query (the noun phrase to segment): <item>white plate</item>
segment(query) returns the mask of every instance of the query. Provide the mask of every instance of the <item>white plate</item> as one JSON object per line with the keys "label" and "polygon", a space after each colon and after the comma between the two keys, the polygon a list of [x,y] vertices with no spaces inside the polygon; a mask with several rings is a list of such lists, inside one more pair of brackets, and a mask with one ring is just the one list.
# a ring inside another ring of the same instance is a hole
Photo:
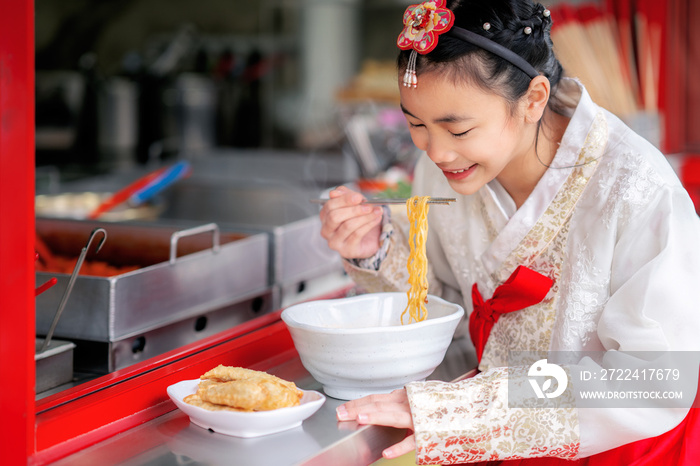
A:
{"label": "white plate", "polygon": [[212,411],[185,403],[183,398],[196,392],[200,379],[182,381],[172,385],[167,388],[168,395],[177,406],[190,417],[191,422],[206,429],[210,429],[215,432],[227,435],[246,438],[257,437],[287,430],[301,425],[303,421],[315,413],[325,402],[325,396],[318,392],[302,390],[303,396],[298,406],[277,409],[268,411],[250,412]]}

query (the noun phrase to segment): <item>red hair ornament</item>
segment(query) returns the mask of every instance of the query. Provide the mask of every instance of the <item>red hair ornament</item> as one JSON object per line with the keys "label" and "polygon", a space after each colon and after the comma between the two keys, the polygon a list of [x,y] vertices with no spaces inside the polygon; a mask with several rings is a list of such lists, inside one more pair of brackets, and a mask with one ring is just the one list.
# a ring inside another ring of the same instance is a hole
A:
{"label": "red hair ornament", "polygon": [[404,13],[403,20],[404,27],[397,40],[398,47],[403,50],[411,50],[409,61],[403,80],[404,86],[417,88],[417,79],[415,69],[417,53],[426,54],[433,50],[438,42],[438,36],[451,28],[454,22],[454,13],[445,7],[445,0],[433,0],[409,6]]}

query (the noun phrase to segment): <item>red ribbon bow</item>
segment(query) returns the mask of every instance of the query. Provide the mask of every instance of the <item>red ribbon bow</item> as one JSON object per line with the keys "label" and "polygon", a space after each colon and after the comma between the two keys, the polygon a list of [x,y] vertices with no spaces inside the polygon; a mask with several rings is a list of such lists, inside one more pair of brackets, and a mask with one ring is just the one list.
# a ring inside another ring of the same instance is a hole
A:
{"label": "red ribbon bow", "polygon": [[541,302],[546,296],[553,284],[550,278],[524,266],[518,266],[508,279],[501,285],[496,288],[492,298],[484,301],[476,283],[472,286],[473,311],[469,320],[469,329],[471,337],[476,349],[478,361],[480,361],[488,338],[494,325],[502,314],[517,311]]}

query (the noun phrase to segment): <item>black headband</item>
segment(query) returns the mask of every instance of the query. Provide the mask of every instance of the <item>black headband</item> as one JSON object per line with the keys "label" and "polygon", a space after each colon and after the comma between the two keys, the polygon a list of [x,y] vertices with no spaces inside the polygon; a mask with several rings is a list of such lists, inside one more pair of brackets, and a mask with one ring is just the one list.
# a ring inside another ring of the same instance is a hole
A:
{"label": "black headband", "polygon": [[492,53],[507,61],[521,70],[531,78],[539,76],[539,72],[523,58],[519,55],[503,46],[485,37],[468,30],[454,26],[445,34],[460,39]]}

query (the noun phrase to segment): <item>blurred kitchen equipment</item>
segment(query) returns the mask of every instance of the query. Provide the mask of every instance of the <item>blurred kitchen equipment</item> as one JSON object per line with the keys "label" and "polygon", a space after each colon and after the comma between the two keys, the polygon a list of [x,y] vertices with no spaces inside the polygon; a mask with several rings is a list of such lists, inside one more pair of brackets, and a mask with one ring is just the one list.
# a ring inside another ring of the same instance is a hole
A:
{"label": "blurred kitchen equipment", "polygon": [[153,181],[165,171],[165,168],[161,168],[142,177],[133,182],[124,188],[118,191],[100,203],[96,208],[89,212],[87,218],[92,220],[96,219],[106,212],[128,200],[134,193],[144,188]]}
{"label": "blurred kitchen equipment", "polygon": [[[96,252],[100,250],[106,238],[107,232],[101,228],[96,228],[91,232],[87,244],[83,249],[71,276],[48,332],[43,339],[35,338],[35,363],[36,379],[35,392],[40,393],[71,381],[73,377],[73,364],[74,350],[76,346],[73,342],[52,339],[54,331],[65,306],[85,257],[96,234],[101,232],[104,236],[98,245]],[[57,282],[57,278],[53,277],[35,290],[37,296]],[[50,253],[47,252],[46,259],[49,263]]]}
{"label": "blurred kitchen equipment", "polygon": [[96,234],[101,232],[104,236],[97,246],[96,253],[102,248],[107,236],[107,232],[102,228],[95,228],[90,235],[87,244],[82,250],[77,262],[71,275],[56,313],[47,334],[41,347],[40,352],[45,351],[49,346],[57,324],[65,307],[65,305],[72,290],[80,269],[84,261],[91,244]]}
{"label": "blurred kitchen equipment", "polygon": [[191,169],[189,163],[185,162],[180,162],[172,166],[159,169],[142,177],[120,190],[104,201],[87,215],[87,219],[96,219],[106,212],[123,203],[129,201],[130,206],[134,207],[142,204],[175,182],[189,175]]}
{"label": "blurred kitchen equipment", "polygon": [[[122,368],[229,328],[272,310],[272,293],[268,279],[268,240],[265,234],[246,234],[224,229],[217,241],[217,224],[166,225],[115,223],[109,225],[110,240],[100,252],[100,259],[116,267],[138,265],[139,269],[108,277],[79,275],[75,281],[70,307],[65,310],[55,329],[55,336],[76,342],[75,362],[77,371],[104,373]],[[104,225],[98,222],[79,220],[38,218],[36,223],[37,233],[54,254],[71,257],[78,248],[87,231]],[[47,334],[57,302],[45,293],[37,298],[36,311],[37,334]],[[60,286],[70,278],[66,274],[36,271],[36,283],[43,283],[47,276],[57,276]],[[173,264],[170,259],[173,252],[178,256]],[[174,235],[179,239],[172,244]]]}
{"label": "blurred kitchen equipment", "polygon": [[345,113],[343,125],[348,143],[345,148],[356,160],[363,176],[367,178],[373,178],[396,163],[402,163],[412,166],[418,152],[412,142],[406,121],[401,111],[395,108],[387,108],[381,105],[369,104],[349,108]]}
{"label": "blurred kitchen equipment", "polygon": [[73,342],[53,339],[51,347],[43,351],[39,350],[45,340],[38,338],[35,341],[35,368],[36,374],[35,393],[41,393],[69,382],[73,379],[73,359],[76,346]]}
{"label": "blurred kitchen equipment", "polygon": [[197,30],[192,24],[183,24],[167,43],[160,54],[148,65],[147,70],[150,75],[161,77],[169,75],[176,72],[181,68],[183,63],[192,51],[196,42]]}
{"label": "blurred kitchen equipment", "polygon": [[279,292],[275,307],[279,308],[336,290],[352,282],[345,274],[340,256],[330,248],[320,234],[321,229],[318,206],[309,203],[309,198],[318,197],[326,188],[349,182],[357,173],[353,159],[342,154],[311,154],[289,151],[217,149],[207,157],[192,159],[193,174],[163,194],[165,209],[160,218],[162,222],[168,219],[207,222],[216,222],[237,231],[248,231],[268,234],[270,248],[270,282]]}
{"label": "blurred kitchen equipment", "polygon": [[129,197],[129,201],[130,205],[136,206],[140,205],[149,200],[168,187],[177,181],[186,177],[191,173],[191,168],[189,163],[185,161],[181,161],[166,169],[143,187],[143,188],[136,191]]}
{"label": "blurred kitchen equipment", "polygon": [[136,153],[138,141],[139,116],[138,107],[139,96],[137,84],[126,78],[114,76],[103,81],[98,90],[98,122],[98,146],[101,159],[105,168],[115,170],[123,170],[134,166],[137,162]]}
{"label": "blurred kitchen equipment", "polygon": [[190,156],[199,156],[216,145],[217,88],[210,77],[194,73],[183,73],[178,76],[171,87],[163,90],[164,122],[164,139],[177,141],[177,146],[180,152],[186,153]]}
{"label": "blurred kitchen equipment", "polygon": [[204,177],[195,179],[191,178],[170,189],[165,196],[166,210],[161,214],[161,219],[212,220],[236,230],[268,234],[271,260],[269,271],[271,282],[280,292],[276,307],[283,307],[302,298],[304,293],[312,293],[320,287],[325,287],[335,278],[346,279],[339,256],[328,247],[327,243],[320,235],[320,220],[317,207],[308,202],[309,198],[318,196],[320,192],[271,181],[251,180],[246,184],[237,184],[230,181],[220,184]]}
{"label": "blurred kitchen equipment", "polygon": [[98,219],[102,221],[155,220],[163,209],[162,201],[154,198],[173,184],[189,176],[191,169],[189,162],[182,161],[169,166],[151,172],[113,193],[94,192],[90,191],[78,192],[66,192],[58,194],[40,194],[35,197],[35,211],[37,216],[49,218]]}
{"label": "blurred kitchen equipment", "polygon": [[[35,197],[35,212],[37,217],[52,218],[84,219],[102,203],[106,201],[111,197],[113,193],[85,191],[86,192],[70,192],[58,194],[40,194]],[[117,222],[131,220],[149,220],[156,219],[163,208],[162,204],[155,202],[132,207],[123,202],[100,215],[100,221]]]}
{"label": "blurred kitchen equipment", "polygon": [[[74,144],[76,137],[76,128],[77,120],[85,94],[86,85],[84,77],[76,71],[53,71],[37,70],[35,83],[36,91],[36,145],[37,151],[68,151]],[[41,158],[38,162],[45,162]]]}

